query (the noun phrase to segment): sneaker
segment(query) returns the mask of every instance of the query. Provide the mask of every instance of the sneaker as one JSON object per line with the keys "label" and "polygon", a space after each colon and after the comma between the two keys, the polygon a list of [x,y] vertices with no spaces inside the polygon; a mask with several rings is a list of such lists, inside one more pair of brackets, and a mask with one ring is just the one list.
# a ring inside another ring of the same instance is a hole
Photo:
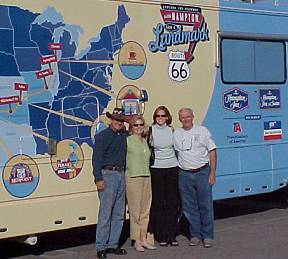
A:
{"label": "sneaker", "polygon": [[179,246],[179,244],[177,240],[175,239],[173,239],[169,242],[171,246]]}
{"label": "sneaker", "polygon": [[203,243],[204,248],[211,248],[213,244],[212,245],[213,241],[212,239],[205,239],[204,238]]}
{"label": "sneaker", "polygon": [[194,237],[190,239],[190,241],[189,245],[192,246],[198,246],[200,244],[201,240],[197,237]]}
{"label": "sneaker", "polygon": [[168,242],[164,241],[160,241],[162,242],[159,242],[159,245],[162,247],[167,247],[168,246]]}

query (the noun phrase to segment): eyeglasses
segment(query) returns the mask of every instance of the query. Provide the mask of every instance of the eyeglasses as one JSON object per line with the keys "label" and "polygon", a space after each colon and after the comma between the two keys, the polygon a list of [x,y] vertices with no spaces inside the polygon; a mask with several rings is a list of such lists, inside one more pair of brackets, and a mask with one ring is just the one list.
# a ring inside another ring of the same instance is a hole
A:
{"label": "eyeglasses", "polygon": [[144,123],[141,123],[137,124],[133,124],[134,128],[135,127],[142,126],[140,127],[144,126]]}
{"label": "eyeglasses", "polygon": [[156,118],[160,118],[161,116],[161,118],[168,117],[165,115],[156,115]]}

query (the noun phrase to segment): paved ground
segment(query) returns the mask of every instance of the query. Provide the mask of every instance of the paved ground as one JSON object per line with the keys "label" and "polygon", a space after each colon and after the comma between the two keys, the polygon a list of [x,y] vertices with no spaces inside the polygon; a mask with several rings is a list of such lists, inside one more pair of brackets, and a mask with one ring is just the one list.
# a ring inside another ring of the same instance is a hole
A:
{"label": "paved ground", "polygon": [[[158,247],[155,251],[136,252],[133,248],[129,239],[127,239],[128,231],[125,231],[123,236],[124,246],[128,252],[128,256],[121,256],[109,255],[109,258],[136,259],[209,259],[284,259],[288,258],[288,209],[281,209],[278,204],[269,196],[264,196],[224,201],[219,201],[215,203],[215,236],[214,247],[210,249],[206,249],[201,246],[194,248],[188,246],[188,240],[183,234],[185,234],[185,222],[182,224],[181,233],[178,237],[179,247],[170,247],[164,248]],[[28,247],[14,242],[0,241],[0,258],[17,258],[21,259],[44,258],[67,259],[86,258],[84,259],[96,258],[96,253],[94,249],[95,227],[86,227],[88,228],[77,229],[61,232],[57,232],[44,235],[40,235],[38,244],[34,247]]]}

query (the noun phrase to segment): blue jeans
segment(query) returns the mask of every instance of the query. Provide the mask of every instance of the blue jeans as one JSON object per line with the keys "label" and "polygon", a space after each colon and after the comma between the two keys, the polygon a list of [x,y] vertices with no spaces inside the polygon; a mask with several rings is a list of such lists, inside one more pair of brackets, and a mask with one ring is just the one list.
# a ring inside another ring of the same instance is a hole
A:
{"label": "blue jeans", "polygon": [[103,191],[99,191],[98,195],[100,203],[98,218],[98,221],[96,229],[96,243],[95,243],[97,251],[105,250],[107,248],[117,248],[123,225],[124,220],[125,204],[125,178],[124,171],[120,172],[107,170],[102,170],[103,178],[105,186]]}
{"label": "blue jeans", "polygon": [[182,211],[189,223],[190,238],[196,237],[200,239],[213,239],[214,225],[213,201],[212,196],[212,187],[208,183],[209,169],[210,171],[209,165],[203,169],[196,173],[194,173],[180,169],[179,170],[179,189],[181,198],[182,206]]}

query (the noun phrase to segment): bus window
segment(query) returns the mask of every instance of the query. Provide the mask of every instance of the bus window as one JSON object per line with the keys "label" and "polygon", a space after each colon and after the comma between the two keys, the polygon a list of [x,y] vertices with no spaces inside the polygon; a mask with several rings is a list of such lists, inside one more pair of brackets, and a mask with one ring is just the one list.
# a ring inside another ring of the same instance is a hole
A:
{"label": "bus window", "polygon": [[221,74],[223,82],[229,84],[237,83],[248,84],[283,84],[286,80],[286,66],[285,43],[281,41],[258,40],[244,39],[222,38],[221,43]]}

